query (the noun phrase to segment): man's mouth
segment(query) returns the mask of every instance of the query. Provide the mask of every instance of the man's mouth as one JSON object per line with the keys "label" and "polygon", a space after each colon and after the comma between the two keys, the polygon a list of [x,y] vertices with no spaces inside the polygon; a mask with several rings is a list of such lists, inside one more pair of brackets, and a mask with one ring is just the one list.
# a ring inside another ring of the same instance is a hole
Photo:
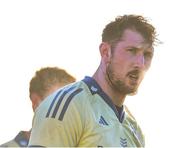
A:
{"label": "man's mouth", "polygon": [[131,80],[134,82],[137,82],[139,78],[140,72],[137,70],[135,70],[130,72],[129,71],[128,76],[130,79]]}
{"label": "man's mouth", "polygon": [[129,77],[131,80],[136,81],[138,80],[139,76],[135,74],[130,74]]}

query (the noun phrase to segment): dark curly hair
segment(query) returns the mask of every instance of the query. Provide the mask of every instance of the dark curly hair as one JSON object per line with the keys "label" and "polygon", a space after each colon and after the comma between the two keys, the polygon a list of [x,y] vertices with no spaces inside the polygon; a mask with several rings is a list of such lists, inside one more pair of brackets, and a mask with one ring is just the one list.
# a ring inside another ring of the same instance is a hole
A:
{"label": "dark curly hair", "polygon": [[142,16],[138,15],[123,15],[125,16],[120,16],[116,17],[115,21],[113,21],[106,25],[106,26],[103,31],[102,36],[102,41],[104,42],[108,42],[113,48],[116,44],[121,38],[123,34],[126,29],[130,29],[134,30],[138,32],[145,38],[146,42],[153,46],[156,40],[156,31],[154,27],[149,23],[147,22],[149,21]]}

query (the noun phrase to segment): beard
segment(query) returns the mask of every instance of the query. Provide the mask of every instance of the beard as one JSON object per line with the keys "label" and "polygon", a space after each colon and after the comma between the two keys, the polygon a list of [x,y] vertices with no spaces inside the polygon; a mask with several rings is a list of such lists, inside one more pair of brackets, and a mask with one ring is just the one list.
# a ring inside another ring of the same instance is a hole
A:
{"label": "beard", "polygon": [[119,93],[126,95],[135,95],[137,92],[137,87],[133,86],[135,87],[128,86],[122,78],[120,78],[116,75],[112,65],[111,62],[107,65],[106,72],[107,78],[109,83],[113,90],[117,91]]}

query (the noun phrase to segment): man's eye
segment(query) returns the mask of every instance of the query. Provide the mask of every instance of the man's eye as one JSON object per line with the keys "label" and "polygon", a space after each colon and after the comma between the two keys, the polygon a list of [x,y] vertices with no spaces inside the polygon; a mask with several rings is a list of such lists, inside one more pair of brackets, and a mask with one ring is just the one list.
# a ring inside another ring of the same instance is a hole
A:
{"label": "man's eye", "polygon": [[152,58],[153,57],[153,53],[149,52],[145,52],[144,54],[145,58]]}
{"label": "man's eye", "polygon": [[137,52],[137,50],[133,48],[129,49],[128,50],[128,51],[134,54],[138,53]]}

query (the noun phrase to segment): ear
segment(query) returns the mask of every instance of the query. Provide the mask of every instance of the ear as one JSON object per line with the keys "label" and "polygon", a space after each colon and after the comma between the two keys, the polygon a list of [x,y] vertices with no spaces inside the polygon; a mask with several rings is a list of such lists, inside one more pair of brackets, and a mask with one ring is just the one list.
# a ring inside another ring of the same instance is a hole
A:
{"label": "ear", "polygon": [[36,93],[32,93],[30,96],[31,102],[32,100],[32,106],[34,112],[36,108],[37,108],[41,101],[41,97],[37,94]]}
{"label": "ear", "polygon": [[111,49],[109,44],[104,42],[102,42],[99,47],[100,52],[101,56],[101,59],[106,63],[110,61],[111,55]]}

